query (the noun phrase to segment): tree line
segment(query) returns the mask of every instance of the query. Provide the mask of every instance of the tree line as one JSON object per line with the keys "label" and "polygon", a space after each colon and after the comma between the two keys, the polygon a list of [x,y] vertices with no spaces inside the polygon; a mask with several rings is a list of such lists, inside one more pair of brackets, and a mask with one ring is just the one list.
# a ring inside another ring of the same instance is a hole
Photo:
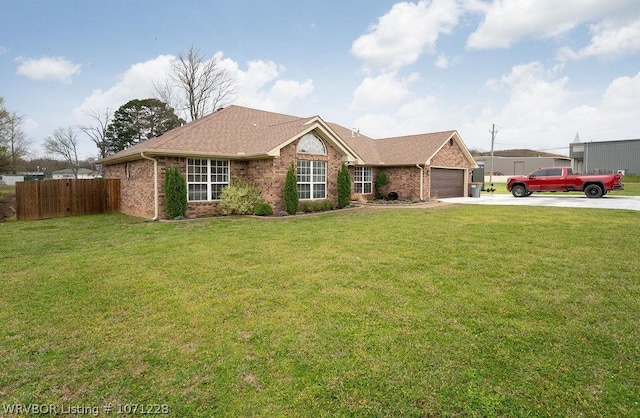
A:
{"label": "tree line", "polygon": [[[133,99],[124,104],[112,113],[110,109],[93,110],[86,113],[91,122],[87,125],[62,127],[55,130],[44,142],[44,148],[47,153],[63,160],[67,166],[72,169],[76,178],[80,163],[78,155],[79,143],[82,134],[96,145],[98,158],[103,158],[176,128],[189,121],[193,121],[229,104],[234,100],[236,92],[236,82],[221,65],[217,57],[208,58],[192,45],[187,51],[181,52],[173,63],[168,77],[161,83],[154,83],[154,97],[142,99]],[[16,172],[18,161],[28,156],[30,144],[22,127],[23,117],[5,109],[2,97],[0,97],[0,172]],[[184,115],[184,119],[177,114]]]}

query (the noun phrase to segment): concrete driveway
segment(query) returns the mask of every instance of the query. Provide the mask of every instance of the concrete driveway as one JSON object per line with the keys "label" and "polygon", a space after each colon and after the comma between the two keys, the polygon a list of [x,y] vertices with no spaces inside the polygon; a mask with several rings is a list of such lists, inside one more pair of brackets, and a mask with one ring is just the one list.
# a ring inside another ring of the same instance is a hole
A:
{"label": "concrete driveway", "polygon": [[601,198],[596,199],[588,198],[583,194],[570,193],[557,193],[557,195],[541,194],[534,194],[528,197],[516,198],[509,194],[492,194],[482,192],[480,198],[463,197],[439,199],[439,201],[450,203],[492,205],[536,206],[547,206],[581,208],[616,209],[636,210],[640,212],[640,196],[618,196],[609,194]]}

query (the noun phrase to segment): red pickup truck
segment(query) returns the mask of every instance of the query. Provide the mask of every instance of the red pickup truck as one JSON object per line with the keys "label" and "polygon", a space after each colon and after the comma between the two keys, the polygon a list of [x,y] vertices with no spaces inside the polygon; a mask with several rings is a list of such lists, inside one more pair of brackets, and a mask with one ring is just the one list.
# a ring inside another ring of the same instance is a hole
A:
{"label": "red pickup truck", "polygon": [[541,168],[534,171],[527,176],[519,176],[509,177],[507,181],[507,189],[516,197],[523,197],[530,196],[533,192],[554,191],[561,191],[565,192],[574,191],[583,191],[588,198],[599,198],[605,195],[608,191],[615,190],[621,190],[624,188],[620,174],[589,175],[573,174],[572,169],[568,167],[554,167],[552,168]]}

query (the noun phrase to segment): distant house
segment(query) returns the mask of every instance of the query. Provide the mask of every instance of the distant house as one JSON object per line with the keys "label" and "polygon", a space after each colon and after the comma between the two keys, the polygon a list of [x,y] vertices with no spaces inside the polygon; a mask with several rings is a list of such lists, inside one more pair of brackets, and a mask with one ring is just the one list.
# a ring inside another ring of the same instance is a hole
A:
{"label": "distant house", "polygon": [[587,142],[580,142],[579,137],[577,135],[576,140],[570,144],[570,157],[574,159],[573,168],[575,172],[601,174],[623,172],[623,174],[640,174],[640,139]]}
{"label": "distant house", "polygon": [[[56,179],[75,178],[75,176],[72,169],[62,169],[64,170],[59,170],[51,172],[51,178]],[[89,169],[83,168],[79,168],[77,178],[80,179],[93,179],[99,177],[99,173],[95,171]]]}
{"label": "distant house", "polygon": [[6,174],[0,175],[0,185],[7,185],[14,186],[18,182],[25,181],[42,180],[46,177],[44,172],[20,172],[16,174]]}
{"label": "distant house", "polygon": [[179,168],[187,183],[188,217],[219,213],[219,204],[222,190],[236,177],[244,178],[261,190],[263,199],[276,213],[284,209],[283,192],[287,170],[293,164],[296,172],[300,200],[337,200],[337,174],[343,162],[348,165],[352,181],[352,194],[371,198],[375,197],[375,180],[378,172],[384,171],[389,179],[384,192],[396,192],[400,199],[428,200],[440,197],[466,196],[471,173],[476,164],[457,131],[438,132],[374,140],[356,131],[325,121],[318,116],[300,117],[263,111],[239,106],[230,106],[100,160],[106,178],[119,178],[121,182],[121,209],[124,213],[144,217],[165,217],[164,200],[164,179],[166,168],[173,165]]}
{"label": "distant house", "polygon": [[[528,174],[538,168],[545,167],[571,167],[571,158],[561,155],[525,149],[508,150],[494,151],[493,164],[493,169],[494,175],[504,176]],[[474,157],[478,165],[483,166],[485,174],[489,174],[491,167],[491,156],[487,153],[483,153]]]}

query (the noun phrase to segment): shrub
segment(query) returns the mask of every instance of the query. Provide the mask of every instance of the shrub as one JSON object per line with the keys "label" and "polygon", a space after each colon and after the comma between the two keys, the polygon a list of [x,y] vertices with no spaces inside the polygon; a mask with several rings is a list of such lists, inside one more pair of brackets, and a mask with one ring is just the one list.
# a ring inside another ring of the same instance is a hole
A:
{"label": "shrub", "polygon": [[170,166],[165,173],[165,181],[164,185],[165,199],[165,209],[169,218],[174,219],[178,217],[184,217],[186,212],[187,204],[187,192],[186,183],[178,168],[174,166]]}
{"label": "shrub", "polygon": [[294,214],[298,211],[299,201],[298,193],[297,189],[296,170],[294,164],[292,162],[287,172],[284,190],[284,197],[285,211],[290,214]]}
{"label": "shrub", "polygon": [[338,208],[343,208],[350,204],[351,184],[351,180],[347,166],[343,163],[338,173],[337,179],[338,193],[338,199],[337,204]]}
{"label": "shrub", "polygon": [[262,201],[261,192],[246,180],[241,178],[234,178],[229,186],[223,189],[221,195],[220,207],[221,213],[225,215],[242,214],[252,214],[257,204]]}
{"label": "shrub", "polygon": [[339,206],[336,201],[328,200],[313,200],[311,201],[306,201],[300,202],[299,209],[302,212],[319,212],[331,210],[335,209]]}
{"label": "shrub", "polygon": [[385,171],[381,170],[377,172],[375,184],[376,188],[376,196],[379,200],[384,198],[384,186],[388,183],[388,179]]}
{"label": "shrub", "polygon": [[255,215],[260,216],[271,216],[273,213],[271,206],[268,203],[264,202],[260,202],[255,206],[254,213]]}

